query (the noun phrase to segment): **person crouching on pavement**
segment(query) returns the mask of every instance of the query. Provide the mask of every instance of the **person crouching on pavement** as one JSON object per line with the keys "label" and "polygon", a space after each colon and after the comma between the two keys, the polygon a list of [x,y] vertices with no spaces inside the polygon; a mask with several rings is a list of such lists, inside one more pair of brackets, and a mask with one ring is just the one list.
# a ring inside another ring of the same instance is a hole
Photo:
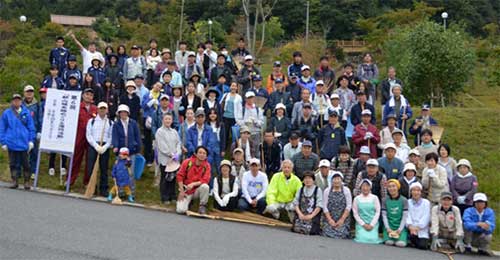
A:
{"label": "person crouching on pavement", "polygon": [[476,193],[473,197],[473,207],[468,208],[465,210],[463,218],[465,233],[466,252],[471,253],[471,246],[478,246],[478,254],[493,256],[493,252],[490,250],[490,246],[492,239],[492,235],[495,229],[496,222],[495,221],[495,213],[492,209],[488,207],[488,201],[487,196],[483,193]]}
{"label": "person crouching on pavement", "polygon": [[119,152],[119,158],[113,167],[112,172],[112,177],[115,184],[109,192],[108,201],[112,201],[114,195],[118,196],[120,188],[124,191],[128,198],[129,202],[133,203],[134,201],[130,187],[130,183],[129,168],[131,164],[130,161],[128,148],[122,147]]}
{"label": "person crouching on pavement", "polygon": [[14,94],[11,103],[11,107],[5,110],[2,115],[0,122],[0,143],[3,150],[8,151],[9,159],[9,163],[12,181],[11,189],[18,189],[18,180],[21,176],[21,168],[22,168],[24,180],[24,189],[29,190],[30,188],[30,166],[28,160],[28,154],[34,147],[34,142],[36,138],[36,132],[34,123],[29,111],[26,107],[22,106],[22,97],[18,94]]}
{"label": "person crouching on pavement", "polygon": [[231,172],[232,166],[230,161],[226,160],[222,160],[220,164],[220,175],[214,178],[213,190],[214,200],[214,204],[217,209],[224,211],[232,211],[236,208],[238,203],[239,183],[238,177],[232,175]]}
{"label": "person crouching on pavement", "polygon": [[189,205],[192,199],[200,198],[198,199],[200,200],[198,214],[207,214],[207,210],[206,206],[208,202],[209,194],[209,184],[211,173],[211,167],[207,160],[208,154],[209,152],[207,148],[203,146],[198,146],[195,151],[192,157],[183,161],[176,177],[178,184],[179,191],[176,208],[176,212],[179,214],[184,214],[189,209]]}
{"label": "person crouching on pavement", "polygon": [[311,171],[305,171],[303,182],[304,186],[296,193],[293,203],[295,207],[295,217],[293,220],[293,226],[292,231],[295,232],[310,235],[319,235],[321,231],[320,224],[321,216],[321,212],[323,205],[322,196],[323,198],[322,190],[315,185],[315,174]]}
{"label": "person crouching on pavement", "polygon": [[431,211],[431,230],[430,232],[432,236],[431,250],[436,251],[448,244],[448,248],[454,248],[462,253],[465,251],[465,246],[463,242],[464,234],[461,215],[459,208],[452,205],[453,201],[453,197],[451,192],[443,192],[441,195],[441,199],[440,204],[433,207]]}

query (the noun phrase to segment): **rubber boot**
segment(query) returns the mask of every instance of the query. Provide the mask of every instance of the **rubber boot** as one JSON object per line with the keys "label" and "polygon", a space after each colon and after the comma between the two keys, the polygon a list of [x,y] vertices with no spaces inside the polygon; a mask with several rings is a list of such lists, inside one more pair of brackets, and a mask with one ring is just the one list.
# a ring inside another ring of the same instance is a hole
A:
{"label": "rubber boot", "polygon": [[113,198],[112,194],[110,191],[107,198],[108,203],[109,202],[111,202]]}
{"label": "rubber boot", "polygon": [[28,171],[27,173],[24,173],[24,189],[26,190],[30,190],[31,186],[30,185],[30,181],[31,175]]}

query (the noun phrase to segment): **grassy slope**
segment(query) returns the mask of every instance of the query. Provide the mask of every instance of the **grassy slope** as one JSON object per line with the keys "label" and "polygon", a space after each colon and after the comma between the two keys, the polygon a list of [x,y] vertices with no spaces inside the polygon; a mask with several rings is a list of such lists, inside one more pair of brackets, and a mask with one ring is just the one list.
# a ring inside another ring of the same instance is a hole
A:
{"label": "grassy slope", "polygon": [[[493,89],[482,88],[469,91],[470,95],[477,99],[481,104],[465,96],[459,100],[460,107],[434,108],[433,115],[445,129],[443,141],[451,146],[454,159],[466,158],[470,160],[474,169],[473,172],[479,177],[479,190],[488,194],[490,201],[490,206],[497,211],[497,227],[500,222],[500,213],[500,193],[498,187],[500,176],[497,172],[500,158],[500,136],[497,131],[500,127],[500,91]],[[159,193],[157,188],[152,188],[153,172],[149,170],[137,184],[138,195],[137,202],[151,205],[159,202]],[[58,177],[49,177],[47,173],[48,156],[44,154],[41,163],[41,169],[40,186],[55,189],[63,189],[59,184]],[[0,180],[9,181],[8,161],[5,153],[0,153],[0,168],[6,169],[0,175]],[[500,251],[500,226],[494,234],[493,248]],[[272,68],[266,57],[266,64],[262,68],[262,73],[264,78],[269,74]],[[80,176],[73,190],[83,192]]]}

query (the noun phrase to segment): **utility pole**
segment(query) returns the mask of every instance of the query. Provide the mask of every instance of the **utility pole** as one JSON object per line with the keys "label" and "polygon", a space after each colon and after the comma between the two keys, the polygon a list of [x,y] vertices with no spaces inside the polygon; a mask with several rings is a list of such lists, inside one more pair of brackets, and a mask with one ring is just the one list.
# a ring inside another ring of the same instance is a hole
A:
{"label": "utility pole", "polygon": [[308,44],[309,28],[309,7],[310,3],[311,2],[307,1],[306,6],[306,28],[305,43],[306,47]]}
{"label": "utility pole", "polygon": [[181,14],[180,18],[179,33],[178,41],[177,42],[177,46],[180,41],[182,41],[182,29],[183,25],[184,5],[184,0],[182,0],[181,3]]}

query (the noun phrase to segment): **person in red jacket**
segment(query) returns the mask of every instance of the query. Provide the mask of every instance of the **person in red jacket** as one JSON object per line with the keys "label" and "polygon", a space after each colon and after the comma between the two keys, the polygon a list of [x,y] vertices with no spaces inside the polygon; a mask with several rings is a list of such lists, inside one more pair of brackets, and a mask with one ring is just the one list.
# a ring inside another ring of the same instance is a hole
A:
{"label": "person in red jacket", "polygon": [[199,214],[206,214],[207,212],[206,206],[208,202],[209,194],[209,183],[211,176],[211,167],[207,160],[208,154],[208,149],[203,146],[198,146],[195,151],[192,157],[183,161],[176,177],[178,183],[179,191],[176,207],[176,213],[183,214],[188,210],[190,202],[194,198],[199,198],[200,201],[199,206]]}
{"label": "person in red jacket", "polygon": [[[94,96],[94,92],[92,88],[88,88],[83,91],[82,100],[80,104],[80,109],[78,121],[77,131],[75,143],[75,147],[73,157],[73,161],[72,165],[70,185],[73,185],[79,175],[80,171],[80,167],[85,154],[85,160],[87,160],[86,155],[88,148],[88,143],[86,137],[86,127],[89,120],[97,116],[97,108],[94,104],[93,100]],[[84,171],[85,174],[84,179],[84,185],[88,184],[90,176],[87,175],[87,164]]]}
{"label": "person in red jacket", "polygon": [[352,140],[356,147],[355,157],[357,158],[359,155],[360,147],[364,146],[368,146],[370,149],[371,158],[377,158],[377,145],[380,141],[380,138],[378,130],[375,125],[370,123],[372,111],[366,109],[362,111],[362,122],[355,127],[353,137],[352,135]]}

